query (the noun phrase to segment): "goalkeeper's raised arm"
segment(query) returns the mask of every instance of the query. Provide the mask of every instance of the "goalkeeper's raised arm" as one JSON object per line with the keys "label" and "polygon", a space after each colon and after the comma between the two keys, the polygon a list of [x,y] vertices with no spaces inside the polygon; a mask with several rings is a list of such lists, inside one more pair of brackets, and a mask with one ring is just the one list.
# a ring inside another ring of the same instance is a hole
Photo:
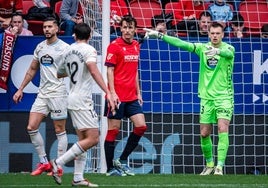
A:
{"label": "goalkeeper's raised arm", "polygon": [[173,46],[178,47],[190,52],[193,52],[195,48],[195,45],[193,43],[182,40],[180,38],[167,35],[152,29],[144,28],[144,29],[146,32],[145,38],[156,38],[161,39],[167,43]]}
{"label": "goalkeeper's raised arm", "polygon": [[[228,59],[232,59],[234,56],[234,49],[231,45],[227,48],[223,48],[222,42],[222,38],[218,37],[220,33],[213,32],[209,32],[210,42],[206,44],[197,43],[193,43],[182,40],[178,37],[170,36],[167,35],[152,29],[144,28],[146,32],[145,38],[156,38],[161,39],[165,42],[171,45],[182,49],[190,52],[194,52],[198,54],[200,57],[201,53],[203,53],[208,57],[213,57],[211,56],[218,55],[224,57]],[[217,27],[218,25],[216,22],[213,27]],[[201,52],[196,48],[202,48]]]}

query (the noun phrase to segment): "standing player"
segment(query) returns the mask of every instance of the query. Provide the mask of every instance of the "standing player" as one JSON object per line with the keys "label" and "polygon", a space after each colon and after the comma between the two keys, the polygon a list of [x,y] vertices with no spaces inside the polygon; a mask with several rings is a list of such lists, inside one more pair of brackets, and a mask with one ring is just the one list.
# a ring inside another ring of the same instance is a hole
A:
{"label": "standing player", "polygon": [[61,184],[62,180],[61,181],[62,171],[61,166],[74,159],[74,176],[72,186],[77,186],[98,187],[98,185],[91,183],[83,177],[86,161],[86,151],[97,144],[99,140],[98,117],[94,109],[94,104],[92,98],[92,91],[95,79],[96,82],[106,94],[110,109],[113,111],[115,106],[110,92],[106,86],[101,74],[98,69],[96,64],[97,62],[97,53],[95,49],[88,44],[90,38],[91,30],[87,24],[83,23],[76,25],[74,29],[74,37],[76,42],[71,45],[64,55],[63,63],[58,70],[58,77],[70,76],[70,91],[68,97],[68,109],[75,129],[78,136],[79,141],[74,144],[65,154],[51,162],[53,169],[53,176],[56,183]]}
{"label": "standing player", "polygon": [[[224,34],[224,29],[222,25],[218,23],[213,23],[209,29],[209,34],[210,42],[206,43],[193,43],[187,42],[175,37],[168,36],[150,29],[144,29],[147,36],[158,38],[172,45],[197,54],[200,59],[199,81],[198,88],[198,95],[201,99],[200,104],[200,120],[201,148],[206,161],[206,166],[200,175],[208,175],[214,173],[214,175],[223,175],[223,167],[226,158],[229,145],[229,140],[228,135],[230,122],[233,113],[234,93],[232,77],[235,50],[234,47],[222,41]],[[214,169],[214,163],[212,149],[213,147],[210,135],[212,132],[212,126],[216,122],[218,125],[218,132],[217,165]]]}
{"label": "standing player", "polygon": [[[139,44],[136,40],[133,39],[136,31],[137,21],[132,17],[128,15],[123,17],[120,23],[120,29],[123,36],[116,39],[108,46],[105,64],[107,67],[107,72],[108,86],[115,100],[118,104],[118,108],[115,115],[110,112],[108,106],[105,107],[105,115],[107,115],[108,121],[108,131],[106,136],[104,145],[107,165],[107,176],[118,176],[135,175],[133,173],[127,164],[127,158],[136,147],[140,139],[146,130],[145,118],[142,109],[142,105],[143,101],[141,96],[139,84],[138,65],[140,49]],[[123,152],[120,157],[113,162],[115,146],[115,141],[118,134],[121,123],[121,119],[125,117],[130,118],[134,125],[133,132],[130,134]]]}
{"label": "standing player", "polygon": [[67,145],[68,145],[65,127],[67,115],[67,90],[63,80],[56,77],[57,70],[64,51],[69,45],[61,40],[57,36],[58,28],[57,21],[53,18],[47,18],[43,24],[43,29],[46,40],[45,40],[38,44],[34,52],[34,57],[21,85],[13,97],[14,102],[17,103],[21,101],[23,96],[23,90],[34,77],[39,68],[40,70],[40,83],[37,97],[31,109],[27,129],[30,138],[40,158],[40,162],[36,170],[35,170],[30,174],[34,176],[42,174],[42,172],[49,171],[51,167],[46,154],[44,141],[39,131],[39,127],[42,120],[50,113],[53,121],[58,142],[58,156],[62,155],[67,149]]}

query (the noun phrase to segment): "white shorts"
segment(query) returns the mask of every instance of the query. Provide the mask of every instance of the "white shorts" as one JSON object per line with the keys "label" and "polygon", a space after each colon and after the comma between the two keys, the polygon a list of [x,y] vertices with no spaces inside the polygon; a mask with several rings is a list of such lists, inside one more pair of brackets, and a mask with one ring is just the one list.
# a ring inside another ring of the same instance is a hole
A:
{"label": "white shorts", "polygon": [[37,96],[37,97],[31,108],[30,112],[36,112],[44,114],[46,117],[50,112],[51,118],[52,120],[56,120],[67,119],[67,97],[63,97],[47,98],[41,98]]}
{"label": "white shorts", "polygon": [[98,116],[96,112],[92,109],[93,110],[70,110],[69,108],[69,113],[72,120],[73,126],[75,129],[79,130],[93,128],[99,128],[98,123]]}

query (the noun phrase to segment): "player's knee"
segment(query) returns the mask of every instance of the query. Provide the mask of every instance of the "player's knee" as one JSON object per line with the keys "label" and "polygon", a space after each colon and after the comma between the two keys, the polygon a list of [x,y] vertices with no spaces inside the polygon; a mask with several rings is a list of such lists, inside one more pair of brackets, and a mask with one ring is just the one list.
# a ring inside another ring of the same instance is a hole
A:
{"label": "player's knee", "polygon": [[104,140],[111,142],[115,141],[117,136],[119,132],[119,130],[117,129],[111,129],[113,130],[108,130],[107,132],[106,139]]}
{"label": "player's knee", "polygon": [[65,125],[65,121],[57,121],[59,122],[54,122],[54,127],[56,135],[57,134],[59,134],[66,131]]}
{"label": "player's knee", "polygon": [[143,136],[146,130],[147,130],[147,126],[145,124],[144,126],[136,127],[134,127],[134,131],[133,129],[134,134],[141,136]]}

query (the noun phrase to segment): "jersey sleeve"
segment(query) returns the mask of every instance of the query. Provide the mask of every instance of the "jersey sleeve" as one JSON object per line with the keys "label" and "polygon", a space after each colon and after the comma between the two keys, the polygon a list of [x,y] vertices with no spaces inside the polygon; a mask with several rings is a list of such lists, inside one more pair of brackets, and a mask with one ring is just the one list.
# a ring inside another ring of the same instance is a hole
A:
{"label": "jersey sleeve", "polygon": [[164,41],[169,44],[173,46],[178,47],[182,49],[190,52],[194,52],[195,50],[195,44],[190,42],[184,41],[176,37],[165,35],[163,37],[163,41]]}
{"label": "jersey sleeve", "polygon": [[39,61],[38,56],[38,54],[42,48],[42,46],[41,48],[42,43],[39,43],[36,47],[33,54],[33,59],[37,61]]}
{"label": "jersey sleeve", "polygon": [[194,52],[200,57],[202,53],[204,56],[204,53],[203,53],[206,49],[207,51],[207,48],[208,44],[200,43],[195,43],[195,47]]}
{"label": "jersey sleeve", "polygon": [[224,57],[228,59],[230,59],[234,58],[235,54],[235,48],[231,45],[227,44],[227,45],[222,48],[221,48],[220,52],[220,56]]}
{"label": "jersey sleeve", "polygon": [[63,75],[67,74],[63,61],[59,66],[57,70],[57,74],[59,75]]}
{"label": "jersey sleeve", "polygon": [[95,48],[91,48],[87,51],[89,52],[86,54],[86,63],[97,63],[97,52]]}
{"label": "jersey sleeve", "polygon": [[105,63],[106,66],[111,66],[116,64],[117,62],[117,55],[116,55],[118,50],[120,50],[116,48],[116,45],[112,44],[110,44],[107,49],[107,53]]}

